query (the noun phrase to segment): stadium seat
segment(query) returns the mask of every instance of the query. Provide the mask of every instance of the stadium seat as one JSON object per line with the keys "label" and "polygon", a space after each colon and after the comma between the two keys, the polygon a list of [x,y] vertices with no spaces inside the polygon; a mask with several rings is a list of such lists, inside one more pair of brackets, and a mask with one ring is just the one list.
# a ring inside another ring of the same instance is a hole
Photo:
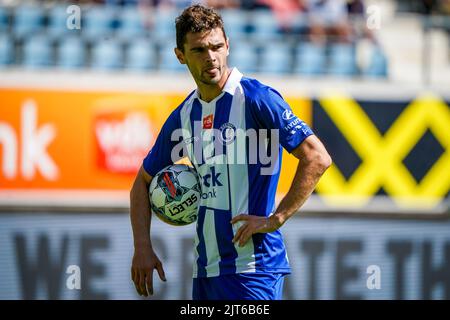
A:
{"label": "stadium seat", "polygon": [[308,33],[309,25],[309,23],[307,15],[305,12],[298,12],[293,15],[290,26],[291,29],[294,34],[304,35]]}
{"label": "stadium seat", "polygon": [[34,34],[42,29],[44,20],[43,8],[39,6],[35,5],[20,5],[14,10],[13,29],[14,33],[17,38],[21,39],[31,34]]}
{"label": "stadium seat", "polygon": [[139,0],[104,0],[104,2],[106,5],[119,6],[117,5],[128,6],[136,6],[139,4]]}
{"label": "stadium seat", "polygon": [[370,61],[368,66],[366,70],[364,70],[364,75],[370,77],[384,78],[387,77],[387,61],[386,57],[384,53],[380,47],[375,47],[372,51]]}
{"label": "stadium seat", "polygon": [[313,43],[306,42],[297,46],[296,50],[295,59],[295,65],[294,69],[296,73],[307,76],[314,75],[319,75],[324,73],[325,69],[326,58],[325,51],[325,47],[320,45],[313,44]]}
{"label": "stadium seat", "polygon": [[86,55],[85,46],[81,38],[76,36],[72,36],[67,38],[63,38],[60,43],[58,49],[58,61],[57,65],[64,69],[75,69],[83,67],[85,64]]}
{"label": "stadium seat", "polygon": [[185,65],[180,64],[180,63],[176,57],[174,50],[175,45],[174,43],[170,44],[163,43],[160,48],[159,52],[160,56],[160,70],[169,71],[184,72],[187,70]]}
{"label": "stadium seat", "polygon": [[236,67],[242,72],[258,72],[258,54],[256,49],[254,45],[247,42],[241,41],[235,41],[230,44],[229,66],[232,67]]}
{"label": "stadium seat", "polygon": [[154,46],[149,40],[145,39],[137,39],[132,42],[128,48],[127,53],[127,57],[125,67],[130,70],[145,71],[151,69],[155,69],[156,67],[157,58]]}
{"label": "stadium seat", "polygon": [[259,69],[260,72],[275,73],[288,73],[292,71],[291,64],[292,57],[291,50],[291,46],[286,43],[277,43],[269,42],[263,49],[261,59],[261,65]]}
{"label": "stadium seat", "polygon": [[5,7],[1,5],[0,6],[0,32],[4,32],[8,31],[9,19],[9,14],[10,16],[9,10]]}
{"label": "stadium seat", "polygon": [[96,70],[114,70],[123,67],[122,56],[123,58],[121,47],[117,41],[111,40],[104,40],[97,43],[93,46],[92,53],[92,58],[91,67]]}
{"label": "stadium seat", "polygon": [[159,41],[167,41],[167,39],[175,40],[175,19],[178,15],[177,11],[166,9],[160,9],[154,12],[155,17],[154,22],[152,28],[152,37]]}
{"label": "stadium seat", "polygon": [[111,6],[97,6],[90,8],[87,12],[82,14],[82,21],[81,32],[82,36],[88,40],[95,42],[95,41],[102,40],[102,38],[109,36],[113,33],[114,21],[116,12],[115,7]]}
{"label": "stadium seat", "polygon": [[126,7],[121,10],[118,17],[119,27],[116,34],[120,39],[127,40],[133,39],[139,37],[144,36],[146,33],[143,16],[139,11],[137,7]]}
{"label": "stadium seat", "polygon": [[354,45],[344,44],[335,44],[331,46],[330,53],[330,61],[328,70],[328,74],[333,75],[351,76],[357,74],[357,69],[355,49]]}
{"label": "stadium seat", "polygon": [[6,34],[0,34],[0,68],[12,64],[14,61],[14,45],[12,40],[11,37]]}
{"label": "stadium seat", "polygon": [[220,11],[222,18],[224,22],[224,27],[226,31],[228,37],[232,40],[240,40],[248,35],[248,15],[245,11],[233,9],[224,9]]}
{"label": "stadium seat", "polygon": [[260,41],[265,41],[278,40],[281,36],[279,25],[277,20],[271,10],[260,9],[251,12],[251,35],[253,39]]}
{"label": "stadium seat", "polygon": [[47,32],[49,36],[56,40],[68,34],[72,34],[78,32],[77,28],[72,30],[67,27],[67,20],[69,16],[69,13],[67,13],[67,6],[58,5],[51,7],[48,13],[48,25]]}
{"label": "stadium seat", "polygon": [[28,38],[24,44],[23,51],[23,65],[27,68],[35,69],[36,68],[44,68],[52,65],[53,61],[52,50],[52,46],[49,38],[44,35],[37,35],[32,37]]}

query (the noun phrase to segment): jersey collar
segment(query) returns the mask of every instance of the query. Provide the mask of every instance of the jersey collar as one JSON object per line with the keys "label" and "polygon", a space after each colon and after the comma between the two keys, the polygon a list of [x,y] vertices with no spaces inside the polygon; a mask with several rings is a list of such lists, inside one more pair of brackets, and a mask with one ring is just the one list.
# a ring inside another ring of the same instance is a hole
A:
{"label": "jersey collar", "polygon": [[[216,101],[218,97],[222,97],[224,92],[226,92],[232,95],[234,95],[235,92],[237,87],[238,87],[243,76],[243,74],[235,67],[233,67],[229,76],[226,83],[225,84],[221,94],[212,101]],[[197,98],[200,100],[202,100],[198,97],[200,97],[199,93],[198,88],[197,88],[194,93],[194,94],[193,98]]]}
{"label": "jersey collar", "polygon": [[243,75],[235,66],[231,71],[230,75],[227,80],[223,89],[224,92],[228,92],[233,96],[235,92],[237,87],[238,87],[243,76]]}

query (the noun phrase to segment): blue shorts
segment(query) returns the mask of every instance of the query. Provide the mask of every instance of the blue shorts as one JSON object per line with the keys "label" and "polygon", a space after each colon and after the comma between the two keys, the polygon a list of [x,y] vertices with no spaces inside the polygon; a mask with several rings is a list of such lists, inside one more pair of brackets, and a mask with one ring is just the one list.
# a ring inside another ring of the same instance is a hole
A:
{"label": "blue shorts", "polygon": [[280,273],[243,273],[239,274],[233,274],[213,277],[193,278],[193,300],[281,300],[284,280],[284,274]]}

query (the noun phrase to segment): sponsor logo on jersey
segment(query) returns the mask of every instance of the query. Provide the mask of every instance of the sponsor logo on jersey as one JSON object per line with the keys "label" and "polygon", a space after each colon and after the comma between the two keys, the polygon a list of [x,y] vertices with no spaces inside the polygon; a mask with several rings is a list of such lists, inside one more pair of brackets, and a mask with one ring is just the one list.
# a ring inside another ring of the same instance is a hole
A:
{"label": "sponsor logo on jersey", "polygon": [[207,192],[203,192],[201,196],[202,199],[208,199],[217,198],[220,193],[217,188],[217,187],[221,187],[223,186],[223,182],[221,181],[222,177],[221,178],[222,174],[221,172],[217,172],[215,167],[212,166],[207,169],[206,174],[202,174],[202,185],[207,188],[203,188]]}
{"label": "sponsor logo on jersey", "polygon": [[219,177],[221,175],[220,171],[219,173],[216,173],[215,167],[210,167],[210,173],[207,174],[202,177],[203,179],[203,185],[204,185],[209,188],[210,187],[221,186],[223,185],[220,180]]}
{"label": "sponsor logo on jersey", "polygon": [[213,114],[211,114],[203,118],[203,129],[211,129],[213,126]]}
{"label": "sponsor logo on jersey", "polygon": [[286,109],[282,114],[282,118],[285,120],[289,120],[293,118],[294,116],[295,118],[295,116],[291,110],[290,109]]}
{"label": "sponsor logo on jersey", "polygon": [[293,121],[289,122],[284,128],[284,130],[290,132],[292,135],[292,132],[293,130],[295,134],[295,129],[299,129],[298,126],[302,126],[302,120],[296,117]]}
{"label": "sponsor logo on jersey", "polygon": [[216,190],[217,189],[213,189],[210,191],[201,194],[202,199],[216,198],[217,197]]}

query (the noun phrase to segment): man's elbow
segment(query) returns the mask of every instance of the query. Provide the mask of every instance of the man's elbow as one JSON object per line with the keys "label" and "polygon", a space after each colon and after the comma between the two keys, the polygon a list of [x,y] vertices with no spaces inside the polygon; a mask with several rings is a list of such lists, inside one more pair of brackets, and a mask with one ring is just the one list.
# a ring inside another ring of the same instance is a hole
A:
{"label": "man's elbow", "polygon": [[326,150],[314,150],[314,151],[310,153],[308,157],[305,159],[307,163],[307,165],[309,165],[315,169],[319,175],[320,175],[324,174],[327,169],[331,166],[332,162],[331,156],[330,156]]}
{"label": "man's elbow", "polygon": [[321,170],[322,174],[332,165],[332,159],[328,152],[324,151],[325,152],[321,152],[319,157],[318,164]]}

